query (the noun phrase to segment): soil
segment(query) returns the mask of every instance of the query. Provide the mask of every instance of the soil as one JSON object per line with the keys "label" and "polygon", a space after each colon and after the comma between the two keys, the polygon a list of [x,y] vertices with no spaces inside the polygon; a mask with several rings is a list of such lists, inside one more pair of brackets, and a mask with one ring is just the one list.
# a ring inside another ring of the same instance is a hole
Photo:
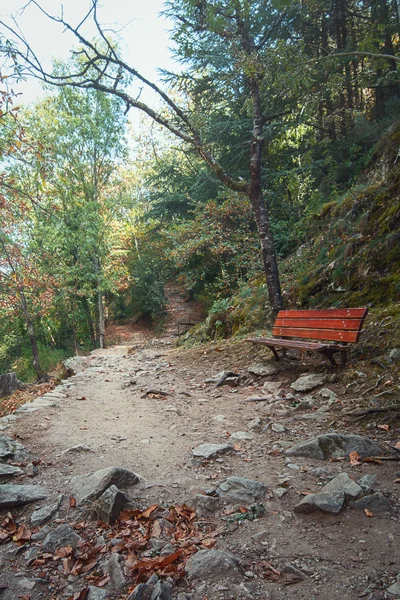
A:
{"label": "soil", "polygon": [[[376,368],[369,359],[350,362],[346,369],[334,371],[321,356],[294,356],[280,362],[280,372],[270,377],[249,376],[236,387],[204,382],[222,371],[245,372],[251,364],[276,365],[265,350],[242,341],[225,341],[194,348],[176,347],[178,323],[199,321],[199,307],[186,301],[177,289],[168,288],[169,308],[164,331],[157,335],[140,325],[112,325],[107,335],[121,342],[83,358],[83,371],[67,380],[67,398],[56,406],[21,416],[5,433],[15,437],[40,461],[35,479],[20,476],[17,482],[41,484],[65,494],[61,518],[68,520],[71,511],[68,506],[68,481],[72,476],[111,466],[125,467],[141,475],[140,483],[129,489],[129,496],[137,506],[193,504],[195,495],[208,492],[232,474],[266,483],[267,493],[263,502],[264,514],[242,512],[243,517],[221,505],[216,513],[207,517],[209,530],[215,532],[216,548],[229,550],[241,559],[249,598],[341,600],[364,597],[373,600],[394,597],[385,591],[400,570],[400,511],[399,494],[400,462],[394,460],[350,465],[348,461],[321,461],[293,456],[290,467],[283,451],[289,445],[332,431],[364,434],[383,443],[396,444],[400,439],[398,412],[375,413],[359,419],[346,413],[352,409],[393,404],[398,396],[398,370],[387,363],[378,371],[381,379],[376,389],[361,395],[377,381]],[[336,515],[316,512],[304,515],[292,512],[306,492],[317,492],[326,481],[343,470],[356,480],[367,474],[377,474],[375,490],[383,492],[392,505],[392,512],[368,515],[363,511],[348,507]],[[315,391],[290,397],[290,384],[303,372],[326,373],[330,379],[326,386],[338,396],[331,405]],[[204,460],[193,458],[192,449],[202,443],[231,443],[235,450],[216,459]],[[226,581],[197,593],[194,598],[231,599],[243,597],[236,587]],[[280,400],[276,402],[248,401],[253,397],[266,395],[262,390],[265,381],[280,382]],[[26,597],[32,600],[69,597],[38,583]],[[286,580],[281,571],[289,563],[305,573],[303,580]],[[173,598],[181,591],[191,592],[197,586],[183,578],[175,583]],[[21,554],[8,569],[19,569],[28,578],[33,576]],[[5,575],[7,587],[0,596],[7,600],[19,596]],[[283,477],[287,479],[287,493],[280,499],[273,492]],[[244,430],[253,436],[250,440],[230,440],[231,433]],[[312,395],[313,408],[297,408],[299,399]],[[32,506],[16,511],[19,521],[30,516]],[[64,451],[78,445],[88,446],[90,451],[70,453]],[[277,434],[267,424],[281,423],[286,430]],[[249,430],[249,424],[258,416],[262,427]],[[372,400],[379,392],[394,389],[394,393]],[[109,597],[122,599],[128,596],[126,589]],[[326,412],[316,411],[320,406],[326,406]]]}

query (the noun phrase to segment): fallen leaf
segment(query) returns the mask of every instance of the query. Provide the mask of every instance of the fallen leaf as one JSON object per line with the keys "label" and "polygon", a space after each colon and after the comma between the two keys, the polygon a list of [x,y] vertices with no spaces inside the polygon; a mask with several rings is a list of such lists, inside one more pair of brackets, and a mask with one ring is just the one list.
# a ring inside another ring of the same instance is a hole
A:
{"label": "fallen leaf", "polygon": [[372,463],[381,465],[383,462],[383,461],[377,458],[371,457],[367,457],[363,459],[364,464],[365,463]]}
{"label": "fallen leaf", "polygon": [[240,443],[235,443],[233,447],[235,451],[241,451],[242,449],[242,445],[241,447]]}
{"label": "fallen leaf", "polygon": [[400,450],[400,441],[399,441],[395,444],[394,448],[395,446],[395,448]]}
{"label": "fallen leaf", "polygon": [[140,517],[143,518],[149,518],[152,513],[159,507],[157,504],[154,504],[141,513]]}
{"label": "fallen leaf", "polygon": [[365,511],[366,516],[370,518],[374,516],[374,515],[368,508],[364,508],[364,513]]}
{"label": "fallen leaf", "polygon": [[21,524],[17,531],[16,532],[13,536],[13,541],[18,542],[30,541],[32,533],[31,532],[27,527],[25,524]]}
{"label": "fallen leaf", "polygon": [[77,503],[75,498],[71,496],[69,499],[69,507],[72,508],[76,508],[76,505]]}
{"label": "fallen leaf", "polygon": [[71,555],[73,551],[73,548],[70,546],[64,546],[66,547],[61,547],[56,550],[55,555],[56,558],[65,558]]}
{"label": "fallen leaf", "polygon": [[360,457],[359,453],[356,451],[352,451],[351,453],[350,451],[349,457],[350,465],[355,466],[359,465],[361,464],[359,460],[358,460]]}
{"label": "fallen leaf", "polygon": [[89,428],[87,427],[81,427],[78,429],[82,430],[86,430]]}
{"label": "fallen leaf", "polygon": [[400,478],[398,478],[394,480],[394,483],[400,483]]}
{"label": "fallen leaf", "polygon": [[85,588],[79,592],[75,593],[73,597],[73,600],[85,600],[89,592],[89,587],[87,587]]}
{"label": "fallen leaf", "polygon": [[344,456],[342,457],[332,457],[328,460],[331,462],[337,462],[346,460],[346,457]]}
{"label": "fallen leaf", "polygon": [[206,548],[210,548],[214,546],[216,544],[217,540],[213,538],[206,538],[200,543]]}
{"label": "fallen leaf", "polygon": [[385,431],[389,431],[389,425],[387,424],[381,424],[376,427]]}

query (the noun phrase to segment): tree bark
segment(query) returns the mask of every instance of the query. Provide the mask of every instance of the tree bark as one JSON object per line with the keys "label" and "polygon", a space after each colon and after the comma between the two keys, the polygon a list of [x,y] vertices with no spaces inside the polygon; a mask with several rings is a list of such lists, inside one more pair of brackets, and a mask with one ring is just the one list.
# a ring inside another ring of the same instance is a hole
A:
{"label": "tree bark", "polygon": [[100,348],[105,348],[105,321],[104,308],[103,295],[100,291],[97,293],[98,299],[98,324],[99,338],[99,342]]}
{"label": "tree bark", "polygon": [[82,306],[85,312],[87,317],[87,321],[89,329],[90,338],[92,347],[95,348],[96,346],[96,339],[92,316],[90,310],[90,309],[87,298],[83,296],[81,299]]}
{"label": "tree bark", "polygon": [[42,380],[47,378],[47,376],[41,368],[39,359],[39,355],[36,337],[32,319],[31,319],[25,295],[23,291],[19,291],[21,303],[25,320],[33,357],[33,367],[37,376],[38,380]]}

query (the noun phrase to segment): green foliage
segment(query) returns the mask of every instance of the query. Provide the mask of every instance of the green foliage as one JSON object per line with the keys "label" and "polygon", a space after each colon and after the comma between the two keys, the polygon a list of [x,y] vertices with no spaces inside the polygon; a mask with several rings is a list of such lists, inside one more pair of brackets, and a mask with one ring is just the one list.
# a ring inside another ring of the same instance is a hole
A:
{"label": "green foliage", "polygon": [[129,298],[128,305],[133,314],[143,317],[149,317],[154,321],[163,315],[165,307],[165,300],[163,278],[163,265],[159,258],[148,252],[138,256],[130,266],[130,273],[132,278],[132,282],[129,287]]}
{"label": "green foliage", "polygon": [[[67,350],[59,348],[53,348],[45,346],[39,342],[38,347],[41,365],[44,372],[48,373],[52,371],[64,360],[73,354],[72,350]],[[32,359],[31,350],[29,347],[23,346],[20,350],[19,356],[15,360],[11,366],[12,370],[16,372],[18,378],[25,382],[33,382],[37,377],[32,365]]]}

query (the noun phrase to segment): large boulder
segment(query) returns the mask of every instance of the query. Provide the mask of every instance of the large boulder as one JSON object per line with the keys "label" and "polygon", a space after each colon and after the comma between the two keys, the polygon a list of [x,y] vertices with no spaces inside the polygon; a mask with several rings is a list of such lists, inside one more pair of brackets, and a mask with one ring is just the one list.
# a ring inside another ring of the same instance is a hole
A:
{"label": "large boulder", "polygon": [[110,467],[93,472],[87,473],[73,477],[70,481],[70,485],[71,493],[76,500],[78,504],[98,499],[110,486],[114,485],[118,487],[127,487],[135,484],[139,482],[139,476],[135,473],[126,469],[118,467]]}
{"label": "large boulder", "polygon": [[0,398],[5,397],[11,395],[14,391],[23,389],[27,386],[18,380],[14,372],[8,372],[10,373],[0,374]]}
{"label": "large boulder", "polygon": [[0,484],[0,510],[7,509],[16,506],[22,505],[46,498],[50,493],[46,488],[34,485],[26,485]]}
{"label": "large boulder", "polygon": [[343,456],[348,456],[352,451],[356,451],[362,458],[370,456],[375,456],[382,453],[382,449],[379,444],[367,437],[356,435],[348,435],[333,433],[321,435],[305,442],[301,442],[285,451],[288,456],[302,456],[313,459],[326,460],[333,457],[335,458]]}

